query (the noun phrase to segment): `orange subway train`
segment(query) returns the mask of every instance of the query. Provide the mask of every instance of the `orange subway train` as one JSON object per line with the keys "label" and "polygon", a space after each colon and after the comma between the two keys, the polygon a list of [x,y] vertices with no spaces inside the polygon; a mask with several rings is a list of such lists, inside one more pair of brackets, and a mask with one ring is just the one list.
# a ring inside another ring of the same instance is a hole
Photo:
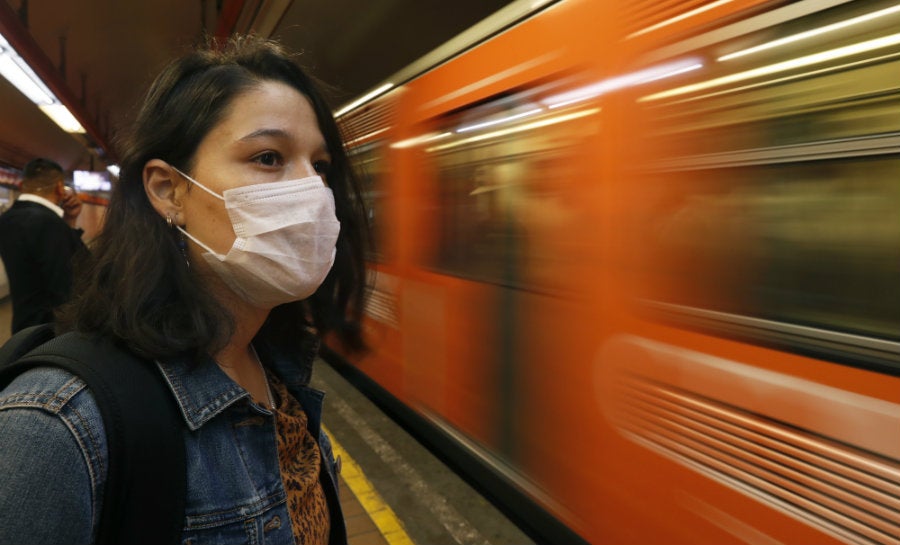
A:
{"label": "orange subway train", "polygon": [[367,353],[355,354],[331,342],[330,354],[452,460],[540,541],[601,544],[900,544],[900,4],[895,0],[565,1],[516,3],[388,82],[379,95],[338,115],[364,182],[374,236],[372,290],[366,310]]}

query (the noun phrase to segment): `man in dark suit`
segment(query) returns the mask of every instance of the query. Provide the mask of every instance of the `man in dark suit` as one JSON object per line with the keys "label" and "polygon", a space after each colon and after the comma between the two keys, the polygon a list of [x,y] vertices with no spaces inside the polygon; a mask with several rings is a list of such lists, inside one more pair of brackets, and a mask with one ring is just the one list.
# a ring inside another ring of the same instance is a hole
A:
{"label": "man in dark suit", "polygon": [[72,267],[73,256],[87,249],[81,239],[82,230],[74,228],[81,209],[81,203],[74,191],[69,192],[64,184],[64,173],[60,165],[48,159],[38,158],[29,162],[23,170],[22,193],[9,210],[0,215],[0,254],[8,276],[13,308],[12,333],[29,326],[53,321],[55,308],[67,301],[71,293],[73,276]]}

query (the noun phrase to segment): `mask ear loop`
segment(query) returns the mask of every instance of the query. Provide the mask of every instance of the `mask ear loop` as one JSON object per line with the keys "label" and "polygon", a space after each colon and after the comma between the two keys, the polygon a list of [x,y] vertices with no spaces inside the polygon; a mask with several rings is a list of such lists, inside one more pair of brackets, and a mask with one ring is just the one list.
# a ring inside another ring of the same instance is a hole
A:
{"label": "mask ear loop", "polygon": [[181,171],[177,167],[173,166],[171,167],[182,176],[208,193],[213,196],[219,199],[224,201],[225,199],[224,197],[214,192],[213,191]]}

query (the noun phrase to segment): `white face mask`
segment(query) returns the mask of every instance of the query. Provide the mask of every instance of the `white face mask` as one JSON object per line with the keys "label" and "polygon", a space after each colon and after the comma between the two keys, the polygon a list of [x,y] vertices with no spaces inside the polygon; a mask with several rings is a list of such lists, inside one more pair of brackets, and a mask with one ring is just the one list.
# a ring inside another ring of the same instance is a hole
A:
{"label": "white face mask", "polygon": [[308,298],[321,285],[334,262],[340,225],[336,217],[333,193],[318,176],[278,182],[258,184],[227,190],[220,196],[187,175],[178,171],[183,176],[212,195],[224,201],[237,239],[226,255],[219,254],[180,227],[181,232],[205,250],[203,257],[228,286],[245,301],[259,308],[272,308],[278,305]]}

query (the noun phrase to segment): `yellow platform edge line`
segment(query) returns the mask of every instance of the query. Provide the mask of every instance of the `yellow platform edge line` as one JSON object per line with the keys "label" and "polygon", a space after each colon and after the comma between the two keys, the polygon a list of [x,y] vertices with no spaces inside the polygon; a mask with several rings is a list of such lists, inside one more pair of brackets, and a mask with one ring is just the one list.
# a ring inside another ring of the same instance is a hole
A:
{"label": "yellow platform edge line", "polygon": [[330,439],[335,456],[341,456],[341,476],[348,487],[360,503],[387,542],[391,545],[414,545],[396,515],[377,492],[360,467],[335,439],[328,429],[323,426],[324,430]]}

